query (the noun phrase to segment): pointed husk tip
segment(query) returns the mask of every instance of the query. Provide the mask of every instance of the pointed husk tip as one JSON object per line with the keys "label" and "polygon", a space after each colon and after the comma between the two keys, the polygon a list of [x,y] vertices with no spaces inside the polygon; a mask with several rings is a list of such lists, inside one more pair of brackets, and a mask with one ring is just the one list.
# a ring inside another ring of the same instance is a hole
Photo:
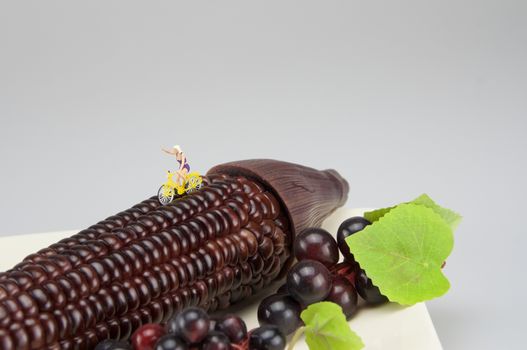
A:
{"label": "pointed husk tip", "polygon": [[254,179],[264,185],[280,199],[289,217],[293,236],[309,227],[318,227],[335,210],[347,201],[349,186],[347,181],[336,171],[332,169],[324,170],[317,170],[309,167],[287,162],[269,159],[252,159],[226,163],[215,166],[208,171],[207,175],[218,174],[239,175]]}

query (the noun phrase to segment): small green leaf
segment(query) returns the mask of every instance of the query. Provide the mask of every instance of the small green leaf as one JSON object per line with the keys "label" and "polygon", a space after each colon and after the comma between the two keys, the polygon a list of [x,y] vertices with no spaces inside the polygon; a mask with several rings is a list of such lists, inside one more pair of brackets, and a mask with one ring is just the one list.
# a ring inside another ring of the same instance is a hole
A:
{"label": "small green leaf", "polygon": [[382,208],[367,212],[364,213],[364,218],[370,222],[373,223],[381,218],[395,207],[389,207],[387,208]]}
{"label": "small green leaf", "polygon": [[340,306],[330,302],[320,302],[311,305],[301,313],[301,318],[305,324],[306,343],[308,344],[310,350],[325,350],[329,349],[336,350],[357,350],[362,349],[364,345],[360,337],[350,329],[345,317]]}
{"label": "small green leaf", "polygon": [[[435,211],[439,215],[455,230],[462,219],[462,216],[455,212],[449,209],[442,207],[437,204],[426,194],[423,194],[417,198],[409,203],[417,204],[422,205],[431,209]],[[364,218],[373,223],[383,217],[387,213],[397,206],[391,206],[393,207],[382,208],[367,212],[364,213]]]}
{"label": "small green leaf", "polygon": [[462,216],[455,212],[449,209],[442,207],[437,204],[426,194],[423,194],[416,199],[409,203],[412,203],[422,205],[431,209],[435,212],[440,216],[441,216],[444,221],[448,223],[453,230],[455,230],[462,219]]}
{"label": "small green leaf", "polygon": [[453,235],[451,226],[434,209],[420,204],[409,203],[399,205],[387,212],[379,219],[359,232],[349,236],[346,240],[355,258],[373,282],[389,300],[405,305],[410,305],[440,296],[447,292],[450,286],[449,282],[441,271],[441,266],[453,248]]}

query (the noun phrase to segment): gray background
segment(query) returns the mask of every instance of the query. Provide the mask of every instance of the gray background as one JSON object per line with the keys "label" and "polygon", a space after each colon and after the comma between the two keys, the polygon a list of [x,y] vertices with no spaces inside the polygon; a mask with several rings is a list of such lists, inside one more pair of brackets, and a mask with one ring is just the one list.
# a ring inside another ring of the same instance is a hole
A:
{"label": "gray background", "polygon": [[350,207],[384,206],[414,198],[423,192],[466,216],[456,235],[456,246],[445,270],[453,285],[446,297],[427,303],[445,349],[520,349],[525,341],[525,233],[527,72],[527,7],[524,1],[286,1],[144,2],[140,4],[128,1],[4,1],[0,2],[0,209],[3,235],[77,228],[89,225],[154,193],[173,160],[160,152],[160,147],[182,144],[194,169],[205,171],[212,165],[229,160],[258,157],[278,158],[321,168],[336,168],[351,182]]}

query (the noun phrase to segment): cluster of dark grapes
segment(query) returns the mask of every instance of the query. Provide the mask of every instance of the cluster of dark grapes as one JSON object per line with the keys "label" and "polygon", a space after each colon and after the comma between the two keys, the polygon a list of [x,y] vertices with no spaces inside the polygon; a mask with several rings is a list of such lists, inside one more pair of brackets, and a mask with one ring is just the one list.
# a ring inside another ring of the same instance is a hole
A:
{"label": "cluster of dark grapes", "polygon": [[190,307],[185,309],[170,320],[166,325],[154,324],[147,324],[141,327],[132,335],[131,343],[112,340],[106,340],[98,344],[95,350],[188,350],[192,349],[201,350],[284,350],[286,343],[286,339],[283,333],[275,326],[264,326],[254,329],[248,334],[245,322],[239,317],[235,315],[227,315],[220,318],[210,317],[205,310],[197,307]]}
{"label": "cluster of dark grapes", "polygon": [[[337,233],[337,240],[328,232],[319,228],[310,228],[299,234],[296,238],[294,244],[294,254],[298,261],[290,270],[285,284],[281,286],[275,294],[264,299],[260,304],[258,310],[258,318],[260,325],[275,325],[287,335],[293,332],[303,324],[299,314],[309,305],[320,301],[330,301],[341,306],[345,315],[349,319],[355,314],[358,308],[358,294],[362,297],[366,303],[372,305],[386,302],[387,298],[381,294],[379,290],[366,275],[354,258],[345,240],[349,236],[363,229],[371,223],[362,217],[353,217],[344,221],[340,226]],[[339,249],[345,260],[339,263]]]}

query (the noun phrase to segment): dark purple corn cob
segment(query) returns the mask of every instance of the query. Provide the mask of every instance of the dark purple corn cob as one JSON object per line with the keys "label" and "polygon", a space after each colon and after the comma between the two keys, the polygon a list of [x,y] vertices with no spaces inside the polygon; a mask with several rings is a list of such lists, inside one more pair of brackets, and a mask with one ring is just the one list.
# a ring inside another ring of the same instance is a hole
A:
{"label": "dark purple corn cob", "polygon": [[12,269],[0,274],[0,350],[63,349],[91,349],[103,339],[127,339],[135,329],[146,323],[167,321],[176,312],[188,306],[200,306],[211,311],[227,307],[262,289],[285,273],[291,262],[291,244],[295,233],[307,227],[318,226],[334,210],[347,200],[348,184],[334,170],[320,171],[289,163],[271,160],[248,160],[219,165],[209,171],[201,189],[163,206],[153,197],[55,244],[27,257]]}

